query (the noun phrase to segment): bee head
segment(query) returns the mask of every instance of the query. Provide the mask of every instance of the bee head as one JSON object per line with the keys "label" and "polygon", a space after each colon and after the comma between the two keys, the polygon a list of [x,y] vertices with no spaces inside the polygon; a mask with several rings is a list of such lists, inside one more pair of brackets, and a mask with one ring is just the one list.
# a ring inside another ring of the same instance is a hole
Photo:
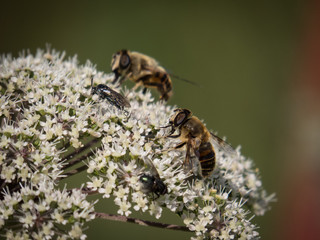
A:
{"label": "bee head", "polygon": [[176,129],[177,128],[187,121],[192,115],[192,113],[190,110],[186,109],[179,108],[174,110],[175,114],[173,114],[169,120],[169,124],[166,126],[160,128],[166,128],[171,127],[171,130],[169,134],[170,135],[174,133]]}
{"label": "bee head", "polygon": [[192,115],[191,111],[187,109],[186,109],[179,108],[174,110],[175,113],[171,118],[169,122],[173,127],[178,127],[184,123],[185,123],[185,121],[189,119]]}
{"label": "bee head", "polygon": [[124,70],[128,68],[131,63],[131,59],[129,55],[129,51],[127,50],[123,50],[119,51],[114,54],[113,54],[111,63],[112,71],[115,72],[121,72],[121,70]]}
{"label": "bee head", "polygon": [[130,52],[128,50],[122,49],[124,50],[119,51],[114,54],[113,53],[111,64],[112,71],[115,75],[114,84],[122,74],[123,73],[128,69],[131,64]]}

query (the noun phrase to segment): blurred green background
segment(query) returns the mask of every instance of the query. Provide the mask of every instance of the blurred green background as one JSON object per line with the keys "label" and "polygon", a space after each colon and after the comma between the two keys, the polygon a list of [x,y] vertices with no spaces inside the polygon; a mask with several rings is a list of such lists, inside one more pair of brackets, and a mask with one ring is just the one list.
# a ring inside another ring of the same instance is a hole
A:
{"label": "blurred green background", "polygon": [[[81,65],[88,59],[96,65],[98,70],[109,72],[111,57],[114,52],[123,48],[139,51],[155,58],[167,69],[177,75],[201,84],[200,88],[173,78],[174,94],[169,104],[190,109],[212,129],[221,136],[225,136],[233,146],[241,145],[243,154],[253,160],[261,171],[263,184],[269,193],[276,192],[278,196],[278,202],[272,205],[272,210],[262,217],[255,217],[253,221],[259,225],[262,239],[279,239],[281,207],[283,191],[281,183],[287,169],[283,161],[286,119],[285,115],[291,81],[297,59],[303,5],[302,0],[282,1],[273,0],[269,1],[211,1],[20,1],[2,2],[0,20],[0,53],[11,53],[15,56],[24,49],[29,49],[33,53],[39,48],[45,48],[47,42],[57,51],[66,51],[68,57],[77,54]],[[126,239],[130,238],[143,239],[186,239],[190,234],[101,220],[97,220],[89,224],[89,239]],[[110,201],[104,200],[99,203],[100,211],[117,213]],[[174,223],[179,223],[179,218],[170,214],[166,214],[160,221]]]}

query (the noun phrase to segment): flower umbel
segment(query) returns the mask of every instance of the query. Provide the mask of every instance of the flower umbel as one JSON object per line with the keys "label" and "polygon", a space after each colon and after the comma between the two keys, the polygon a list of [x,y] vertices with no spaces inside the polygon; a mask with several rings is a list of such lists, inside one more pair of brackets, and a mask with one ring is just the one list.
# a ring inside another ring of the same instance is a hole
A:
{"label": "flower umbel", "polygon": [[[165,151],[176,144],[177,140],[163,137],[168,133],[161,126],[166,126],[174,108],[153,99],[150,92],[131,91],[112,85],[113,75],[99,72],[89,62],[83,66],[78,66],[76,58],[64,60],[64,55],[53,51],[38,51],[35,56],[30,54],[13,59],[9,56],[2,56],[0,60],[0,127],[0,186],[1,190],[0,201],[0,234],[10,239],[26,237],[40,239],[62,238],[85,239],[84,226],[85,222],[104,215],[94,212],[94,202],[86,201],[87,193],[98,194],[103,198],[113,198],[119,214],[128,219],[133,211],[148,213],[159,220],[165,207],[180,217],[188,230],[194,232],[197,238],[220,239],[258,239],[257,227],[250,222],[250,211],[257,215],[263,215],[269,207],[274,195],[268,196],[263,188],[259,175],[251,160],[241,155],[240,148],[236,148],[236,154],[231,156],[222,151],[216,150],[217,162],[213,175],[205,179],[196,178],[183,167],[185,149]],[[123,92],[130,104],[130,108],[121,109],[91,93],[91,81],[93,77],[95,84],[104,84],[118,92]],[[61,179],[65,179],[85,170],[88,178],[86,188],[70,189],[59,189],[58,184]],[[163,183],[162,190],[156,194],[151,187],[148,192],[140,179],[142,174],[149,174],[151,183]]]}

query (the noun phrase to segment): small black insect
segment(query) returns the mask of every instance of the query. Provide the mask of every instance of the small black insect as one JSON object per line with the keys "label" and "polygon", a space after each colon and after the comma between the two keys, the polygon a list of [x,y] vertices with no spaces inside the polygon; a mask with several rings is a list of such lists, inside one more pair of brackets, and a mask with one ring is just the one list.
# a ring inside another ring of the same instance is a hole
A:
{"label": "small black insect", "polygon": [[123,111],[124,107],[129,107],[131,106],[129,102],[124,96],[105,85],[103,84],[99,84],[98,86],[94,87],[93,86],[93,76],[91,79],[91,85],[92,89],[91,93],[92,95],[95,94],[99,95],[100,99],[104,99],[108,100],[109,103],[114,106]]}
{"label": "small black insect", "polygon": [[[140,176],[139,180],[142,184],[142,188],[141,189],[143,192],[155,194],[157,197],[155,198],[159,198],[161,194],[162,195],[163,195],[167,193],[167,187],[162,180],[161,180],[157,170],[151,161],[152,160],[147,160],[148,164],[150,167],[151,168],[150,171],[151,174],[147,174],[145,173]],[[154,196],[153,199],[155,199]]]}

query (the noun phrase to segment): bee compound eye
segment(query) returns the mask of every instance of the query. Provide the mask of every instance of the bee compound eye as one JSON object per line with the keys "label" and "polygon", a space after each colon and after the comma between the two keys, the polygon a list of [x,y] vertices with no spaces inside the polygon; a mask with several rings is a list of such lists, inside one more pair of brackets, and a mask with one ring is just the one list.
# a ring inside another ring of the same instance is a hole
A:
{"label": "bee compound eye", "polygon": [[176,116],[174,121],[174,125],[177,126],[181,124],[182,124],[186,117],[186,114],[183,112],[180,113],[176,115],[178,116]]}
{"label": "bee compound eye", "polygon": [[128,65],[130,64],[130,58],[128,54],[126,53],[125,53],[121,56],[120,61],[120,66],[121,68],[125,68],[129,66]]}

